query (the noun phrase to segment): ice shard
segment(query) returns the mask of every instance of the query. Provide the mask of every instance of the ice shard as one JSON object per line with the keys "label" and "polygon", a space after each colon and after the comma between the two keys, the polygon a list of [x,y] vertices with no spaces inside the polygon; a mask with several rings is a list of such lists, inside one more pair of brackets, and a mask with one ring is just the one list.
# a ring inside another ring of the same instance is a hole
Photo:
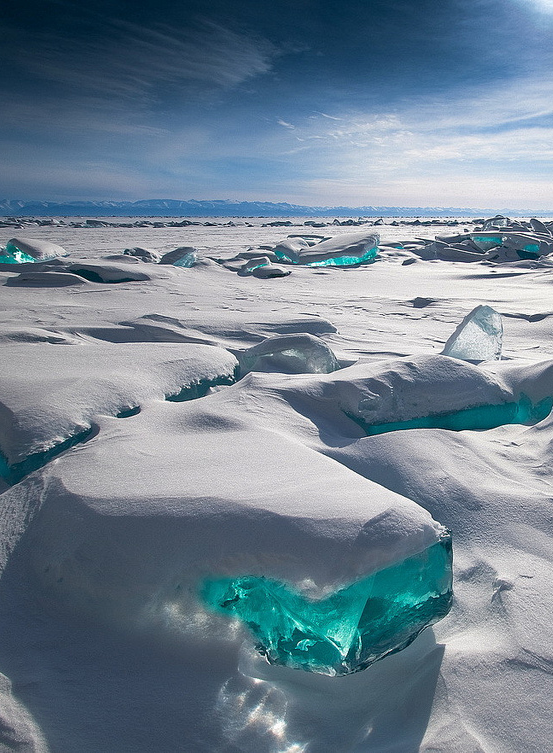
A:
{"label": "ice shard", "polygon": [[481,361],[501,360],[503,328],[501,315],[492,308],[486,305],[479,305],[466,316],[447,341],[442,352],[443,355],[466,361],[482,362]]}
{"label": "ice shard", "polygon": [[336,358],[329,346],[319,338],[309,334],[305,333],[296,335],[277,335],[266,339],[238,355],[242,374],[252,371],[281,371],[285,373],[330,373],[340,368]]}
{"label": "ice shard", "polygon": [[318,601],[309,600],[297,590],[281,582],[262,577],[210,578],[204,582],[202,592],[203,600],[213,609],[238,618],[246,624],[258,641],[257,649],[272,663],[332,676],[349,674],[363,670],[376,661],[409,645],[421,631],[443,618],[450,610],[452,599],[452,552],[450,535],[445,532],[436,543],[417,554],[359,580]]}

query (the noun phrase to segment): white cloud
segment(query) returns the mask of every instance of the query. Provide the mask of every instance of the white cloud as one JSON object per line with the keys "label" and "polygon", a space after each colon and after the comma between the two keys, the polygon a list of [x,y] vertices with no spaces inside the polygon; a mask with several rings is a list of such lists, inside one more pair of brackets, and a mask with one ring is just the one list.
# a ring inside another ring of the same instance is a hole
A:
{"label": "white cloud", "polygon": [[305,179],[301,195],[293,200],[309,203],[327,203],[330,195],[332,203],[359,204],[490,206],[501,204],[553,208],[553,105],[553,82],[545,79],[520,79],[492,89],[484,87],[459,92],[455,97],[405,100],[395,111],[372,113],[337,113],[340,122],[331,122],[320,114],[296,123],[296,130],[288,136],[288,153]]}

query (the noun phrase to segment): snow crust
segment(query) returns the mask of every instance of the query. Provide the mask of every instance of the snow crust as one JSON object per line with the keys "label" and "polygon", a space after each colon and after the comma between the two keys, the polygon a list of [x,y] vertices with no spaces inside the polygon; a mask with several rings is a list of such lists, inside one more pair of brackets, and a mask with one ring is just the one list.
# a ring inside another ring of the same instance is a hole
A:
{"label": "snow crust", "polygon": [[[200,753],[337,753],[430,752],[542,753],[550,748],[553,645],[549,621],[553,611],[552,416],[534,425],[510,424],[483,431],[417,429],[367,436],[360,423],[398,421],[529,398],[534,403],[553,396],[551,265],[545,244],[536,258],[510,258],[508,245],[486,251],[456,248],[467,241],[420,239],[421,227],[380,225],[379,263],[348,269],[295,265],[291,276],[266,280],[236,273],[250,257],[269,256],[282,235],[282,227],[95,228],[39,227],[32,234],[70,250],[67,259],[1,267],[0,448],[12,463],[93,427],[92,434],[12,484],[0,487],[0,750],[45,753]],[[354,675],[334,679],[267,664],[242,625],[204,608],[197,591],[203,577],[257,575],[292,584],[313,600],[432,544],[446,527],[452,532],[454,551],[454,605],[450,614],[403,650]],[[327,373],[287,373],[274,360],[229,386],[214,386],[205,397],[174,404],[165,397],[196,381],[233,375],[240,356],[252,347],[268,354],[277,335],[295,346],[319,342],[334,353],[340,369]],[[504,327],[502,359],[477,365],[441,355],[445,343],[469,312],[479,305],[492,306]],[[151,262],[179,246],[198,248],[202,262],[185,269]],[[515,246],[551,227],[526,224],[512,230]],[[325,228],[345,245],[348,227]],[[151,249],[147,262],[122,250]],[[447,261],[448,248],[475,258]],[[81,278],[78,269],[96,271],[101,281]],[[422,232],[451,237],[446,226]],[[498,232],[492,223],[475,234]],[[75,285],[56,275],[80,277]],[[14,230],[4,228],[3,246]],[[307,233],[300,224],[290,234]]]}

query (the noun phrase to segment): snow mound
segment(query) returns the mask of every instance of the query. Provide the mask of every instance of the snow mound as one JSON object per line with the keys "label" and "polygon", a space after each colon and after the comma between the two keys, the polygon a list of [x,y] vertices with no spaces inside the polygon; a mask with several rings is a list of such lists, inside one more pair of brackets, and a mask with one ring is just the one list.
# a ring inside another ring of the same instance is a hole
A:
{"label": "snow mound", "polygon": [[[179,394],[183,388],[197,388],[201,385],[233,381],[238,362],[232,354],[221,348],[203,345],[141,344],[128,344],[123,347],[105,344],[64,346],[36,343],[29,347],[23,344],[3,344],[5,364],[0,382],[0,449],[12,467],[30,456],[48,451],[73,437],[89,430],[99,414],[115,415],[123,410],[141,405],[148,401]],[[40,382],[40,391],[35,388],[37,378]]]}

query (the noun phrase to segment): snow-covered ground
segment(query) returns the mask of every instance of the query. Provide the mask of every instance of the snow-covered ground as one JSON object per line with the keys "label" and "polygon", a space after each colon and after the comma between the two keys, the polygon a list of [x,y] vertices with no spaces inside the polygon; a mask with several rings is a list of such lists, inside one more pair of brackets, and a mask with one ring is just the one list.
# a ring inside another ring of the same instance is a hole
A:
{"label": "snow-covered ground", "polygon": [[[0,266],[0,449],[4,457],[0,503],[0,750],[40,753],[430,753],[543,753],[551,749],[553,674],[553,488],[550,477],[552,418],[480,429],[412,428],[367,436],[366,424],[383,424],[526,400],[537,406],[553,396],[553,265],[531,260],[509,263],[425,260],[394,243],[462,232],[465,226],[376,226],[383,244],[377,262],[352,268],[290,266],[288,276],[263,279],[237,273],[248,257],[265,254],[288,235],[360,233],[359,227],[276,227],[256,218],[246,224],[179,227],[0,227],[0,247],[17,235],[62,245],[70,255],[43,273],[41,264]],[[289,584],[312,601],[427,550],[440,540],[444,525],[452,532],[454,559],[452,611],[405,648],[352,675],[331,677],[268,663],[255,649],[255,638],[237,621],[211,611],[201,599],[201,584],[212,577],[259,576]],[[503,359],[477,365],[439,355],[461,319],[481,303],[492,307],[503,317]],[[161,255],[181,246],[197,248],[200,261],[190,269],[119,258],[125,248],[144,247]],[[309,374],[302,370],[302,347],[309,349]],[[269,337],[273,342],[243,354]]]}

